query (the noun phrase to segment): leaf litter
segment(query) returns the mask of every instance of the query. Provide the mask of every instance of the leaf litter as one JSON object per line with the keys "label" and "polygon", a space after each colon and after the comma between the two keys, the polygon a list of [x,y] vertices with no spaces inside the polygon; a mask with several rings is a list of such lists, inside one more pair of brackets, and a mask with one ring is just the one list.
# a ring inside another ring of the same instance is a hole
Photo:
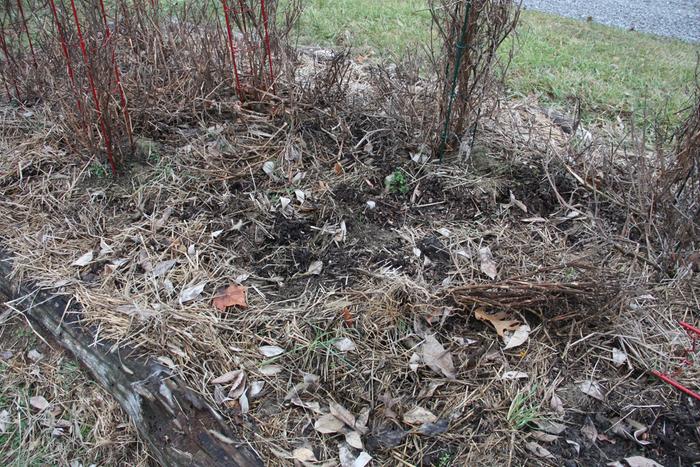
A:
{"label": "leaf litter", "polygon": [[[146,220],[104,219],[104,205],[83,194],[72,173],[79,173],[61,154],[48,154],[66,169],[50,166],[72,182],[70,184],[40,174],[22,179],[33,190],[64,201],[82,218],[71,219],[70,229],[30,208],[35,220],[26,220],[21,210],[1,208],[3,237],[25,259],[17,266],[20,274],[55,283],[57,278],[72,278],[59,286],[75,295],[85,310],[85,324],[99,328],[103,339],[135,345],[145,353],[174,360],[192,386],[210,396],[238,395],[234,379],[222,385],[201,383],[242,367],[249,377],[264,382],[264,396],[255,400],[253,381],[235,402],[266,422],[269,439],[261,439],[243,416],[241,435],[254,439],[263,456],[269,456],[272,445],[287,452],[290,460],[304,432],[301,428],[327,414],[328,406],[318,401],[327,396],[348,408],[372,406],[371,423],[359,424],[373,428],[360,439],[380,465],[400,462],[396,456],[416,466],[427,452],[419,437],[440,432],[447,422],[442,420],[396,429],[406,409],[419,404],[469,424],[482,417],[494,434],[486,440],[477,440],[469,430],[454,430],[436,448],[461,445],[455,451],[457,463],[466,457],[465,447],[474,445],[485,452],[507,441],[499,410],[511,387],[521,383],[499,380],[506,368],[515,368],[541,382],[555,360],[557,368],[573,385],[578,374],[592,374],[577,359],[587,344],[610,346],[595,336],[566,355],[567,339],[610,308],[600,293],[616,287],[606,280],[606,267],[641,280],[648,278],[634,259],[602,247],[594,222],[559,222],[570,209],[536,188],[532,198],[513,188],[511,214],[475,216],[463,207],[489,205],[484,199],[508,199],[510,190],[497,187],[501,182],[457,164],[427,165],[413,200],[382,194],[380,185],[386,171],[378,162],[409,169],[384,150],[396,141],[414,144],[393,125],[389,106],[384,106],[382,119],[376,121],[373,109],[362,115],[346,112],[345,106],[323,112],[310,111],[313,123],[336,137],[347,155],[326,160],[323,149],[317,154],[305,157],[316,146],[313,133],[307,135],[314,144],[298,150],[304,157],[285,158],[296,127],[278,134],[278,121],[244,109],[229,131],[244,158],[245,170],[230,162],[238,154],[218,154],[210,139],[188,136],[189,152],[173,147],[173,175],[167,180],[152,170],[144,175],[160,181],[137,186],[133,193],[116,183],[104,189],[111,199],[123,199],[135,206],[156,206]],[[500,131],[492,132],[493,121],[485,121],[484,141],[492,148],[512,142],[523,159],[522,164],[494,152],[494,163],[529,173],[542,167],[541,151],[529,145],[558,149],[551,125],[539,135],[521,124],[538,114],[506,104],[500,119],[515,113],[522,119],[504,141]],[[207,283],[214,287],[231,283],[231,278],[249,273],[248,285],[256,290],[256,303],[246,313],[217,313],[211,301],[201,300]],[[507,348],[519,348],[504,354],[492,347],[494,339],[462,345],[453,337],[476,334],[468,315],[476,307],[504,313],[504,320],[520,323],[498,333]],[[342,441],[356,462],[358,443],[346,423],[336,436],[318,436],[312,447],[319,459],[337,459],[337,442]],[[459,309],[417,338],[407,326],[415,316],[439,315],[444,304]],[[107,261],[103,270],[79,272],[68,261],[86,254],[100,240],[100,262]],[[15,169],[2,166],[0,189],[13,202],[30,203],[13,194]],[[349,151],[374,126],[389,138],[380,140],[372,133],[372,161],[360,145],[358,152]],[[337,310],[350,306],[352,310],[352,345],[333,339],[348,328]],[[518,313],[542,318],[543,339],[528,340],[531,330]],[[314,371],[319,382],[299,387],[288,401],[281,402],[303,373]],[[260,342],[276,343],[275,366],[261,359]],[[629,363],[637,366],[642,345],[625,343]],[[372,449],[371,438],[381,439],[399,450],[387,452]],[[571,194],[577,211],[587,213],[587,200]],[[512,217],[526,205],[534,222]],[[423,347],[426,334],[438,341],[435,352]],[[228,423],[239,423],[237,411],[222,410]],[[33,234],[53,231],[53,238],[44,245]],[[556,157],[546,163],[565,175],[567,170]],[[619,307],[606,317],[606,325],[616,326]],[[397,232],[408,232],[415,241],[397,240]],[[564,403],[555,404],[552,396],[552,411],[563,414]],[[580,408],[567,396],[565,406],[573,412]],[[436,247],[423,239],[438,238],[442,245]],[[651,291],[658,298],[671,287]],[[440,378],[444,386],[433,386],[430,378]],[[233,191],[240,180],[245,196]],[[618,334],[649,337],[638,331]],[[314,235],[314,229],[322,229],[331,235]],[[412,247],[422,251],[418,261]],[[451,377],[459,369],[460,382]],[[629,428],[630,437],[641,430]]]}

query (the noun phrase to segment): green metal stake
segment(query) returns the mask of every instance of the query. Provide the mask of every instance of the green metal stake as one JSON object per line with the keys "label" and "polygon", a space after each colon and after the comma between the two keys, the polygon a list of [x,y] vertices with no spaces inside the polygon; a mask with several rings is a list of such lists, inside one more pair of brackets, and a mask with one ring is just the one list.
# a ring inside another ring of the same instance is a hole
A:
{"label": "green metal stake", "polygon": [[441,143],[438,150],[439,160],[442,161],[444,157],[444,153],[447,143],[448,132],[451,115],[454,99],[456,96],[456,90],[463,53],[466,46],[465,42],[472,5],[472,0],[467,0],[464,21],[459,41],[456,47],[455,66],[450,93],[444,127],[441,137]]}

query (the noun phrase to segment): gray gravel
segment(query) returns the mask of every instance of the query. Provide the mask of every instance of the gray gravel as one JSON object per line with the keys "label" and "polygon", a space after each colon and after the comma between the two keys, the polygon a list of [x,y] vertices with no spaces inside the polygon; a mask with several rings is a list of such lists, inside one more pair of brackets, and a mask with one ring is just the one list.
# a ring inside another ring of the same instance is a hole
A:
{"label": "gray gravel", "polygon": [[672,37],[691,42],[700,42],[700,0],[523,0],[525,7],[529,9],[542,11],[572,18],[586,20],[589,16],[595,22],[627,29],[633,28],[638,31]]}

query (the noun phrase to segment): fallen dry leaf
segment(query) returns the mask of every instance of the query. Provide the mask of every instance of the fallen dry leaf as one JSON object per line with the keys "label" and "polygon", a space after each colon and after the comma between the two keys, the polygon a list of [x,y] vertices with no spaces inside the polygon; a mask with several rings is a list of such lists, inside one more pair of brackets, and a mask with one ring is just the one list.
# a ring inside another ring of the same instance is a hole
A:
{"label": "fallen dry leaf", "polygon": [[556,422],[551,420],[541,419],[543,420],[538,420],[534,422],[538,429],[547,433],[558,435],[562,433],[566,430],[567,426],[561,423]]}
{"label": "fallen dry leaf", "polygon": [[27,357],[31,360],[36,363],[44,358],[44,355],[36,350],[37,349],[32,349],[27,353]]}
{"label": "fallen dry leaf", "polygon": [[556,441],[559,437],[559,436],[539,431],[533,431],[531,434],[533,438],[539,441],[549,443]]}
{"label": "fallen dry leaf", "polygon": [[431,436],[436,436],[440,434],[444,433],[448,430],[449,426],[449,421],[445,419],[440,419],[433,423],[425,423],[420,426],[418,430],[422,435],[430,437]]}
{"label": "fallen dry leaf", "polygon": [[288,400],[294,405],[305,409],[310,410],[320,415],[323,415],[323,411],[321,409],[319,402],[315,401],[309,402],[303,401],[298,395],[294,395]]}
{"label": "fallen dry leaf", "polygon": [[244,375],[244,370],[235,370],[226,373],[212,380],[210,384],[226,384],[240,378]]}
{"label": "fallen dry leaf", "polygon": [[340,420],[344,423],[351,428],[354,428],[356,423],[356,419],[354,415],[348,410],[340,404],[334,402],[330,402],[329,407],[330,413],[336,418]]}
{"label": "fallen dry leaf", "polygon": [[221,293],[217,294],[213,300],[213,306],[221,311],[225,311],[228,307],[237,306],[244,309],[247,308],[247,287],[239,285],[232,284],[222,291]]}
{"label": "fallen dry leaf", "polygon": [[480,307],[475,310],[475,317],[482,321],[491,323],[496,330],[499,336],[505,337],[505,331],[515,332],[521,325],[520,321],[511,317],[507,313],[500,311],[496,313],[492,314],[487,313],[484,307]]}
{"label": "fallen dry leaf", "polygon": [[426,423],[433,423],[437,421],[438,417],[428,410],[420,406],[416,406],[408,412],[404,414],[403,418],[403,422],[409,425],[418,425]]}
{"label": "fallen dry leaf", "polygon": [[258,371],[263,375],[266,376],[273,376],[281,372],[283,368],[281,366],[277,365],[265,365],[267,366],[260,367]]}
{"label": "fallen dry leaf", "polygon": [[206,282],[202,282],[196,285],[183,289],[180,294],[179,297],[180,304],[183,304],[199,299],[206,285]]}
{"label": "fallen dry leaf", "polygon": [[168,261],[163,261],[156,264],[151,273],[153,277],[160,277],[166,274],[177,262],[177,260],[166,260]]}
{"label": "fallen dry leaf", "polygon": [[253,381],[250,385],[250,389],[249,394],[251,399],[254,399],[262,393],[265,383],[264,381]]}
{"label": "fallen dry leaf", "polygon": [[113,253],[113,248],[108,244],[106,242],[103,238],[101,238],[100,243],[100,250],[98,254],[98,257],[102,257],[107,255]]}
{"label": "fallen dry leaf", "polygon": [[331,414],[326,414],[322,416],[315,422],[314,427],[317,431],[323,434],[328,434],[337,433],[341,431],[345,427],[345,423],[337,418]]}
{"label": "fallen dry leaf", "polygon": [[598,436],[598,432],[590,417],[586,417],[585,423],[581,428],[581,432],[586,440],[591,444],[594,444],[596,441]]}
{"label": "fallen dry leaf", "polygon": [[420,355],[416,353],[413,353],[410,358],[409,361],[409,367],[412,371],[416,372],[422,362],[422,359]]}
{"label": "fallen dry leaf", "polygon": [[323,262],[318,260],[311,263],[308,268],[306,274],[313,275],[320,275],[322,271],[323,267]]}
{"label": "fallen dry leaf", "polygon": [[555,458],[553,454],[548,450],[542,446],[537,443],[533,442],[528,442],[524,445],[528,450],[537,456],[542,458],[553,459]]}
{"label": "fallen dry leaf", "polygon": [[259,347],[259,352],[264,356],[269,358],[273,357],[278,356],[284,353],[285,351],[284,349],[278,346],[273,346],[269,345],[267,346],[263,346]]}
{"label": "fallen dry leaf", "polygon": [[504,350],[511,349],[519,346],[523,344],[528,341],[530,330],[531,330],[528,324],[524,323],[519,326],[512,334],[504,336],[504,341],[505,345]]}
{"label": "fallen dry leaf", "polygon": [[345,439],[348,444],[352,447],[358,449],[363,449],[363,444],[361,439],[361,435],[356,431],[352,431],[345,434]]}
{"label": "fallen dry leaf", "polygon": [[550,405],[553,410],[557,413],[561,415],[563,415],[565,412],[562,400],[561,399],[558,395],[554,394],[553,393],[550,401]]}
{"label": "fallen dry leaf", "polygon": [[641,456],[633,456],[624,458],[625,462],[631,467],[662,467],[664,466],[651,459]]}
{"label": "fallen dry leaf", "polygon": [[246,376],[244,370],[239,370],[238,373],[232,381],[231,379],[231,387],[227,395],[228,398],[233,400],[241,398],[242,395],[244,395],[247,388],[246,385]]}
{"label": "fallen dry leaf", "polygon": [[124,304],[126,305],[121,305],[116,308],[116,311],[126,314],[126,315],[135,317],[141,320],[145,320],[153,317],[157,315],[156,311],[149,308],[144,308],[139,305],[135,304]]}
{"label": "fallen dry leaf", "polygon": [[3,410],[0,414],[0,434],[4,434],[7,430],[7,428],[10,424],[10,416],[8,411],[7,410]]}
{"label": "fallen dry leaf", "polygon": [[579,385],[580,390],[585,394],[603,402],[605,398],[598,382],[590,380],[587,380]]}
{"label": "fallen dry leaf", "polygon": [[434,335],[431,334],[426,336],[424,343],[422,345],[422,356],[423,362],[429,366],[435,372],[441,374],[450,379],[454,379],[456,375],[451,353],[445,350],[445,349],[437,340]]}
{"label": "fallen dry leaf", "polygon": [[297,448],[292,452],[292,457],[297,460],[301,462],[317,462],[317,459],[312,449],[305,447]]}
{"label": "fallen dry leaf", "polygon": [[621,350],[617,348],[613,348],[612,350],[613,364],[617,367],[624,365],[627,360],[627,357],[626,353]]}
{"label": "fallen dry leaf", "polygon": [[32,396],[29,401],[30,405],[39,411],[42,411],[46,409],[50,406],[49,402],[42,396]]}
{"label": "fallen dry leaf", "polygon": [[493,280],[497,275],[497,266],[493,258],[492,252],[488,246],[479,249],[479,254],[481,271]]}
{"label": "fallen dry leaf", "polygon": [[580,444],[574,441],[567,439],[566,438],[566,443],[574,447],[575,451],[576,451],[576,455],[579,455],[580,453]]}
{"label": "fallen dry leaf", "polygon": [[72,263],[70,264],[73,266],[78,266],[80,267],[85,266],[91,262],[92,262],[93,258],[93,252],[91,251],[84,254]]}

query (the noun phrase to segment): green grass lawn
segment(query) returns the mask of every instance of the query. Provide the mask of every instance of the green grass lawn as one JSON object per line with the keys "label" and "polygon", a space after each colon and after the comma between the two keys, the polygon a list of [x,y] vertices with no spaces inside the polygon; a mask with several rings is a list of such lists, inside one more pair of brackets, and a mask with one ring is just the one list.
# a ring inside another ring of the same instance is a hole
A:
{"label": "green grass lawn", "polygon": [[[507,82],[509,92],[516,95],[537,94],[543,103],[571,109],[575,98],[581,99],[584,115],[588,121],[598,118],[611,119],[620,114],[624,117],[630,113],[654,115],[658,113],[675,120],[672,115],[685,106],[694,74],[699,45],[572,20],[532,11],[524,11],[519,25],[515,53]],[[430,16],[425,0],[307,0],[300,27],[301,42],[324,45],[347,46],[376,51],[379,55],[395,59],[408,52],[414,53],[423,49],[430,39]]]}

